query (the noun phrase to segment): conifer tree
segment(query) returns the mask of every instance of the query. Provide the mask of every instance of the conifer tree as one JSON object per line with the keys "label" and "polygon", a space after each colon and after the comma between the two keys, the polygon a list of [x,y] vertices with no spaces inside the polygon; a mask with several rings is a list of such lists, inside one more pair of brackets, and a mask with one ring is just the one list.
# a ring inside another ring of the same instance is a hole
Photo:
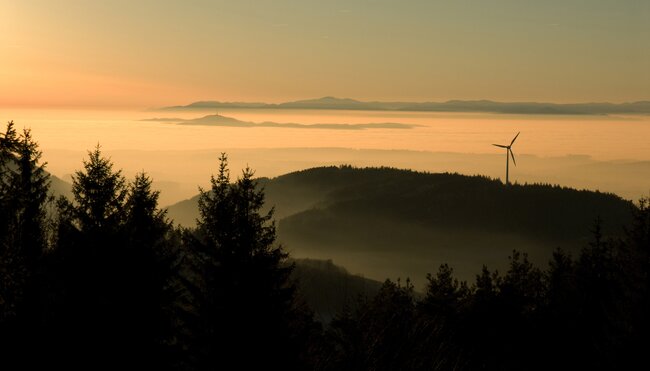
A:
{"label": "conifer tree", "polygon": [[414,293],[414,288],[408,279],[405,285],[386,280],[376,295],[371,298],[361,298],[358,307],[350,313],[344,313],[333,320],[328,333],[329,340],[333,343],[329,350],[330,354],[325,355],[328,365],[328,370],[412,370],[425,369],[420,366],[421,358],[413,357],[416,353],[416,347],[429,345],[417,344],[419,334],[416,330],[418,325],[417,320]]}
{"label": "conifer tree", "polygon": [[9,221],[12,215],[10,204],[12,197],[10,187],[10,170],[15,167],[16,151],[18,144],[18,140],[13,121],[9,121],[4,133],[0,133],[0,245],[5,245],[9,228]]}
{"label": "conifer tree", "polygon": [[4,134],[0,141],[2,161],[0,183],[0,249],[0,338],[6,353],[5,360],[19,359],[30,343],[33,351],[38,340],[42,297],[43,276],[42,264],[43,254],[48,246],[47,239],[48,229],[46,205],[49,199],[49,175],[44,171],[45,164],[40,163],[41,153],[36,142],[32,138],[30,130],[25,129],[18,137],[10,121]]}
{"label": "conifer tree", "polygon": [[167,211],[158,208],[159,191],[152,190],[152,180],[144,172],[136,175],[129,188],[125,203],[125,224],[129,235],[128,237],[131,245],[136,249],[139,244],[143,248],[155,249],[157,245],[161,245],[172,226],[166,216]]}
{"label": "conifer tree", "polygon": [[18,136],[14,126],[14,121],[9,121],[5,129],[5,133],[0,133],[0,169],[2,169],[2,174],[6,171],[8,164],[8,160],[12,159],[17,147],[18,143]]}
{"label": "conifer tree", "polygon": [[47,246],[47,204],[51,199],[49,192],[50,179],[45,170],[46,163],[40,161],[42,154],[38,149],[37,143],[33,140],[29,129],[25,129],[18,140],[17,148],[16,169],[10,172],[9,189],[15,204],[13,219],[11,223],[13,231],[12,241],[15,247],[31,266],[38,259]]}
{"label": "conifer tree", "polygon": [[12,321],[16,314],[16,305],[22,295],[22,284],[24,272],[11,240],[10,236],[12,229],[11,223],[14,218],[14,209],[16,201],[11,189],[11,170],[15,168],[16,152],[18,140],[12,120],[7,125],[4,133],[0,133],[0,325]]}
{"label": "conifer tree", "polygon": [[150,367],[165,368],[172,363],[169,344],[173,342],[173,324],[174,308],[177,292],[177,258],[178,252],[173,244],[173,227],[166,217],[166,211],[158,208],[159,191],[152,190],[152,180],[144,172],[136,175],[129,186],[124,206],[124,223],[125,245],[122,253],[126,258],[119,263],[123,273],[122,289],[118,299],[130,304],[130,311],[125,319],[128,324],[129,336],[125,341],[130,351],[136,352],[130,355],[134,363],[144,368]]}
{"label": "conifer tree", "polygon": [[[56,266],[52,268],[58,291],[52,310],[53,332],[51,336],[58,341],[52,353],[63,358],[60,363],[75,362],[75,366],[91,360],[98,363],[110,364],[123,361],[132,346],[133,323],[131,313],[132,299],[130,277],[132,257],[127,253],[127,240],[124,228],[126,211],[125,201],[128,191],[125,180],[120,171],[115,171],[109,158],[103,157],[98,145],[83,162],[84,168],[74,173],[72,188],[73,201],[60,198],[58,204],[59,214],[56,253]],[[71,349],[77,349],[80,353],[71,353]]]}
{"label": "conifer tree", "polygon": [[203,269],[204,289],[201,312],[208,340],[204,355],[208,363],[236,361],[240,369],[275,368],[288,370],[298,368],[301,343],[297,345],[296,319],[300,317],[295,306],[295,290],[288,277],[293,267],[286,261],[287,255],[275,241],[276,235],[272,208],[264,213],[264,192],[257,187],[253,171],[247,168],[235,183],[231,185],[226,154],[221,155],[218,177],[211,177],[211,189],[207,191],[201,190],[199,202],[200,216],[197,233]]}
{"label": "conifer tree", "polygon": [[126,182],[120,170],[113,172],[113,165],[109,158],[102,157],[99,144],[94,151],[88,153],[89,159],[83,161],[84,171],[76,171],[73,177],[72,191],[74,199],[73,216],[77,228],[88,233],[113,233],[117,231],[124,218],[125,209],[124,204],[127,194]]}
{"label": "conifer tree", "polygon": [[33,140],[29,128],[25,130],[17,137],[11,121],[2,140],[2,155],[0,186],[0,201],[2,205],[2,213],[1,239],[7,248],[22,259],[25,264],[34,264],[35,260],[39,257],[46,245],[46,223],[47,215],[46,208],[49,198],[49,175],[44,171],[46,163],[40,163],[41,153],[38,149],[37,143]]}

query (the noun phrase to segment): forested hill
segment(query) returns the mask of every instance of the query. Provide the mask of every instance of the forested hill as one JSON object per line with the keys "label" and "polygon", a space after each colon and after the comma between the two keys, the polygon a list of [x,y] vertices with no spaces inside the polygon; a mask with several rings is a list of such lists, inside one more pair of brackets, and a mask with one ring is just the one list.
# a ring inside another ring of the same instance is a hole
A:
{"label": "forested hill", "polygon": [[[433,174],[387,168],[356,168],[344,166],[315,168],[288,174],[272,179],[260,179],[260,185],[264,187],[268,206],[275,205],[280,239],[293,254],[299,257],[332,258],[355,273],[362,273],[377,279],[402,276],[420,277],[441,262],[449,262],[456,267],[461,278],[466,272],[468,280],[484,264],[501,264],[514,248],[530,253],[534,261],[545,262],[557,246],[575,253],[588,243],[596,219],[601,218],[605,236],[619,234],[623,225],[629,222],[632,203],[615,195],[548,185],[514,185],[506,187],[499,181],[480,176],[467,176],[456,174]],[[169,207],[169,216],[179,223],[190,226],[197,216],[197,197]]]}

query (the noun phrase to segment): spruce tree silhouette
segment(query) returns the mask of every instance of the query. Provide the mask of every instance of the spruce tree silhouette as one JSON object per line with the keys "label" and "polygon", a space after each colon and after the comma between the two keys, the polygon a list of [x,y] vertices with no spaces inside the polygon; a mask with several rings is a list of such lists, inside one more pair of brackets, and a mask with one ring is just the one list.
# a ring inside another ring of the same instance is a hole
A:
{"label": "spruce tree silhouette", "polygon": [[[441,369],[463,369],[468,361],[464,341],[464,330],[461,319],[461,309],[469,294],[466,282],[459,282],[453,275],[453,269],[447,264],[441,264],[436,275],[427,274],[427,283],[425,295],[418,307],[420,314],[420,327],[418,333],[420,342],[428,345],[424,348],[418,347],[417,351],[420,362],[420,369],[426,369],[434,366]],[[431,351],[432,347],[437,351]]]}
{"label": "spruce tree silhouette", "polygon": [[11,223],[14,218],[16,201],[16,196],[12,193],[11,176],[11,169],[15,169],[16,152],[18,144],[18,137],[12,120],[10,121],[0,139],[0,326],[4,327],[14,320],[16,313],[16,306],[21,296],[23,274],[20,262],[10,238],[12,227]]}
{"label": "spruce tree silhouette", "polygon": [[124,203],[127,195],[125,180],[120,171],[113,171],[113,165],[109,159],[102,157],[99,144],[83,163],[84,169],[75,172],[72,185],[72,202],[62,197],[58,200],[58,227],[56,253],[60,263],[56,270],[60,290],[54,313],[53,323],[54,329],[52,336],[61,336],[52,355],[58,366],[75,367],[100,367],[118,361],[122,350],[121,341],[127,340],[128,335],[124,328],[125,306],[130,304],[119,300],[120,291],[123,287],[121,262],[129,257],[122,253],[125,243],[122,226],[125,215]]}
{"label": "spruce tree silhouette", "polygon": [[622,312],[627,314],[626,326],[630,331],[629,337],[621,347],[624,351],[622,355],[626,362],[624,368],[631,369],[640,364],[648,364],[646,351],[650,345],[650,319],[648,315],[650,311],[650,198],[641,198],[633,212],[633,221],[627,229],[621,244],[621,264],[624,268],[625,275],[622,282],[626,300],[622,308]]}
{"label": "spruce tree silhouette", "polygon": [[58,245],[57,250],[60,263],[57,270],[60,280],[61,305],[55,311],[58,330],[66,335],[55,353],[60,364],[70,364],[74,366],[109,367],[128,365],[135,367],[149,367],[164,359],[163,340],[169,321],[163,314],[170,304],[165,296],[165,287],[170,274],[165,248],[165,238],[171,228],[165,217],[165,212],[157,209],[157,192],[152,192],[150,179],[143,174],[138,175],[130,189],[120,171],[114,171],[112,161],[102,156],[99,145],[84,163],[84,169],[75,173],[72,186],[73,200],[59,199]]}
{"label": "spruce tree silhouette", "polygon": [[26,128],[18,137],[10,121],[0,144],[2,148],[2,163],[0,167],[0,192],[1,224],[0,231],[0,318],[0,342],[6,354],[4,361],[9,363],[13,360],[23,360],[22,356],[37,350],[41,321],[43,282],[43,255],[47,245],[48,219],[46,209],[48,200],[49,176],[44,170],[45,164],[40,162],[41,154],[36,143],[32,138],[30,131]]}
{"label": "spruce tree silhouette", "polygon": [[[8,237],[10,228],[10,221],[13,217],[14,212],[11,205],[17,203],[11,189],[11,175],[12,169],[15,169],[16,153],[19,142],[13,121],[9,121],[4,133],[0,133],[0,172],[0,246],[3,256],[2,261],[7,262],[10,257],[3,254],[10,254]],[[4,304],[12,301],[3,297],[2,303],[3,313],[10,311],[9,306],[4,307]],[[2,291],[2,294],[9,295],[7,291]],[[1,318],[5,314],[0,314]]]}
{"label": "spruce tree silhouette", "polygon": [[544,364],[549,368],[562,364],[565,369],[580,369],[584,364],[584,360],[590,356],[585,350],[585,346],[588,341],[585,337],[581,316],[581,294],[578,284],[576,263],[571,256],[559,249],[553,253],[546,276],[546,294],[541,323],[540,334],[547,350]]}
{"label": "spruce tree silhouette", "polygon": [[377,294],[372,298],[361,298],[358,308],[350,313],[344,313],[334,319],[328,332],[328,338],[332,343],[329,348],[330,353],[323,356],[327,361],[327,370],[417,370],[420,359],[414,357],[414,348],[416,344],[416,336],[417,319],[413,287],[407,279],[405,285],[386,280]]}
{"label": "spruce tree silhouette", "polygon": [[12,238],[15,248],[19,250],[29,266],[34,265],[41,256],[46,246],[47,221],[48,217],[46,208],[48,203],[52,198],[49,194],[50,179],[45,170],[46,163],[40,163],[42,154],[38,149],[37,143],[33,140],[29,129],[24,129],[18,141],[17,148],[16,169],[10,172],[9,191],[15,201],[12,225],[14,234]]}
{"label": "spruce tree silhouette", "polygon": [[201,259],[203,283],[203,292],[199,309],[203,331],[203,341],[198,368],[213,368],[219,365],[230,365],[234,369],[299,369],[301,351],[307,345],[298,343],[303,326],[297,323],[295,319],[304,319],[295,305],[295,290],[289,279],[292,267],[286,260],[287,255],[275,241],[276,233],[272,208],[267,212],[261,212],[264,205],[264,191],[257,188],[253,172],[247,167],[236,182],[231,185],[226,154],[221,154],[218,177],[211,177],[211,189],[207,191],[201,190],[199,202],[200,216],[195,244]]}
{"label": "spruce tree silhouette", "polygon": [[130,312],[126,321],[128,325],[128,336],[123,342],[129,345],[124,348],[130,353],[131,366],[146,368],[154,367],[160,369],[169,368],[173,361],[170,346],[173,336],[173,309],[176,298],[175,279],[177,275],[177,262],[178,251],[173,244],[174,234],[171,223],[166,217],[166,210],[158,209],[159,192],[151,190],[152,180],[144,173],[138,173],[130,185],[125,202],[124,232],[126,236],[125,259],[120,261],[122,272],[121,279],[122,293],[119,298],[130,306]]}

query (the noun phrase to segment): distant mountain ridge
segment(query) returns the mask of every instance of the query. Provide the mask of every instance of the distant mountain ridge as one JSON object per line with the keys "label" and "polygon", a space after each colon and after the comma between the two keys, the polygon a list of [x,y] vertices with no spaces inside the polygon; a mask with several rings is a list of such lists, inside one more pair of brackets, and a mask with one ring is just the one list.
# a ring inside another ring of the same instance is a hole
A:
{"label": "distant mountain ridge", "polygon": [[309,109],[332,110],[364,110],[397,111],[448,112],[473,112],[515,114],[585,115],[634,114],[650,114],[650,101],[643,101],[624,103],[595,102],[591,103],[569,103],[519,102],[498,102],[487,100],[452,100],[444,102],[396,102],[360,101],[348,98],[339,98],[328,96],[320,98],[294,101],[276,104],[262,103],[203,101],[195,102],[187,105],[164,107],[159,110],[203,110],[225,108],[267,109]]}

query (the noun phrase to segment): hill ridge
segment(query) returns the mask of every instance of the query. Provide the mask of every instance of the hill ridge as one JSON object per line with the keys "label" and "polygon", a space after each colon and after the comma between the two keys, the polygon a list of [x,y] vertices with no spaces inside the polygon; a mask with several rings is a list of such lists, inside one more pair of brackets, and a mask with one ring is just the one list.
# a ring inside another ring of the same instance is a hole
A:
{"label": "hill ridge", "polygon": [[[507,187],[499,180],[480,175],[465,175],[450,173],[433,173],[385,167],[357,168],[350,166],[325,166],[293,172],[272,178],[259,178],[259,185],[265,189],[267,207],[275,206],[279,240],[295,258],[333,259],[350,271],[377,280],[412,277],[417,286],[423,284],[422,278],[444,261],[455,267],[459,278],[471,280],[484,263],[492,268],[505,269],[505,262],[514,249],[528,253],[534,263],[546,263],[558,246],[575,255],[590,241],[595,219],[600,218],[603,222],[602,229],[604,236],[618,236],[631,218],[632,203],[614,194],[547,184],[513,184]],[[169,206],[169,217],[191,225],[198,216],[197,197]]]}

